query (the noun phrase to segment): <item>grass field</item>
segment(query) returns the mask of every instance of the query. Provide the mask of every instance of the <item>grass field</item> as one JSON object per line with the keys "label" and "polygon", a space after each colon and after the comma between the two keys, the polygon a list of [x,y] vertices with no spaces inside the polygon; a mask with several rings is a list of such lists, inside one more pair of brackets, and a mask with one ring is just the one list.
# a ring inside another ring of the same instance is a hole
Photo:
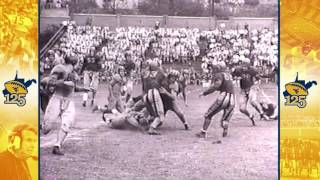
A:
{"label": "grass field", "polygon": [[[110,129],[101,119],[101,113],[91,113],[91,107],[81,107],[81,94],[75,94],[75,100],[77,113],[75,126],[63,146],[64,156],[55,156],[51,154],[53,144],[56,139],[56,131],[41,137],[41,177],[49,180],[54,179],[58,180],[66,179],[71,180],[88,179],[93,180],[97,179],[112,180],[124,179],[133,180],[215,180],[277,180],[278,168],[278,121],[260,121],[256,115],[257,127],[252,127],[249,119],[239,112],[238,105],[230,123],[229,136],[222,139],[222,130],[219,126],[221,114],[214,117],[206,139],[199,139],[194,136],[202,127],[204,113],[216,97],[216,93],[199,99],[198,94],[202,91],[202,87],[188,87],[188,107],[183,105],[181,97],[178,101],[191,127],[190,131],[185,131],[182,124],[172,112],[168,113],[164,123],[160,130],[162,136],[151,136],[136,130],[120,130]],[[272,102],[277,103],[277,88],[275,84],[266,84],[261,87]],[[97,104],[106,104],[107,94],[106,85],[102,84],[99,89],[97,96]],[[213,144],[217,139],[222,140],[222,144]],[[134,93],[138,96],[138,90]]]}

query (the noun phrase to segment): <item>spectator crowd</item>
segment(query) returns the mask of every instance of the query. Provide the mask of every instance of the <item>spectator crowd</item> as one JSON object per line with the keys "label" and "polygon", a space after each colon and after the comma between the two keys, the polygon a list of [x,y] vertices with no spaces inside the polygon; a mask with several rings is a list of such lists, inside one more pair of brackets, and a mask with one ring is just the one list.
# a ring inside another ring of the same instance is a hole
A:
{"label": "spectator crowd", "polygon": [[183,64],[185,69],[178,69],[189,74],[189,82],[195,84],[200,84],[203,79],[208,79],[212,70],[212,66],[222,61],[231,67],[245,63],[250,63],[256,67],[264,71],[268,71],[276,69],[278,64],[278,30],[265,28],[261,30],[249,29],[247,25],[241,29],[226,29],[222,26],[216,29],[208,31],[201,31],[195,28],[161,28],[157,27],[153,28],[141,27],[120,27],[112,30],[108,27],[86,26],[79,26],[72,22],[66,24],[66,32],[48,52],[45,58],[40,61],[40,71],[44,77],[49,74],[53,66],[62,63],[65,55],[74,55],[78,57],[78,62],[75,69],[80,70],[85,56],[89,53],[90,48],[94,47],[96,54],[101,60],[103,69],[101,73],[101,78],[105,79],[109,76],[116,70],[118,65],[125,63],[128,59],[135,64],[134,73],[139,75],[141,64],[148,59],[152,59],[156,61],[160,64]]}
{"label": "spectator crowd", "polygon": [[67,8],[70,0],[41,0],[40,3],[41,7],[47,9],[52,9],[56,8],[58,9],[63,8]]}

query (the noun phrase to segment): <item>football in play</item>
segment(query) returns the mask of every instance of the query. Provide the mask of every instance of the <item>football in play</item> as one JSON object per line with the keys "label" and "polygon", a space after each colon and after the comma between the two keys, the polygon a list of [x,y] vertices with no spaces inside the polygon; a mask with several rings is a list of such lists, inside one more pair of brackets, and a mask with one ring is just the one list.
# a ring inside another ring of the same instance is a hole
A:
{"label": "football in play", "polygon": [[27,94],[28,92],[26,87],[25,86],[25,85],[18,81],[12,80],[13,81],[9,81],[5,83],[5,87],[10,94]]}
{"label": "football in play", "polygon": [[300,84],[299,83],[291,82],[292,83],[287,83],[285,86],[285,88],[290,95],[305,96],[309,95],[308,94],[308,92],[306,88]]}

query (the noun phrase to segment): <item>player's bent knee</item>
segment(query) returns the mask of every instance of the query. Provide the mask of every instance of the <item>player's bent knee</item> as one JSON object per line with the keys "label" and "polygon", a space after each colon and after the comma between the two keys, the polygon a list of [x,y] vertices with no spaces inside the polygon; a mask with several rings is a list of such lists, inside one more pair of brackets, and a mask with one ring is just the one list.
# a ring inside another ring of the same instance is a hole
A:
{"label": "player's bent knee", "polygon": [[163,122],[162,118],[158,117],[156,117],[153,122],[152,122],[150,126],[153,128],[156,128],[163,124]]}
{"label": "player's bent knee", "polygon": [[206,119],[211,120],[212,116],[211,114],[207,113],[204,115],[204,119],[206,120],[208,120]]}
{"label": "player's bent knee", "polygon": [[204,119],[208,119],[208,115],[204,115]]}
{"label": "player's bent knee", "polygon": [[42,124],[42,129],[47,130],[52,130],[56,128],[57,128],[58,125],[56,124],[58,124],[57,119],[52,116],[45,116],[45,117]]}
{"label": "player's bent knee", "polygon": [[240,106],[240,109],[239,107],[240,112],[244,113],[247,112],[247,108],[244,106]]}
{"label": "player's bent knee", "polygon": [[42,125],[42,130],[45,130],[43,131],[48,132],[54,129],[53,126],[53,124],[51,123],[47,123],[43,122]]}
{"label": "player's bent knee", "polygon": [[[71,107],[70,109],[68,109],[64,114],[63,112],[61,119],[62,117],[61,122],[61,128],[65,133],[66,131],[66,133],[70,131],[70,129],[74,123],[75,117],[75,113]],[[70,105],[73,106],[73,104]]]}
{"label": "player's bent knee", "polygon": [[61,126],[61,130],[65,132],[65,133],[69,133],[70,131],[70,125],[66,123],[62,123]]}
{"label": "player's bent knee", "polygon": [[221,124],[221,128],[228,128],[229,124],[229,121],[225,120],[222,120]]}
{"label": "player's bent knee", "polygon": [[252,106],[258,106],[259,103],[255,100],[251,100],[250,103]]}

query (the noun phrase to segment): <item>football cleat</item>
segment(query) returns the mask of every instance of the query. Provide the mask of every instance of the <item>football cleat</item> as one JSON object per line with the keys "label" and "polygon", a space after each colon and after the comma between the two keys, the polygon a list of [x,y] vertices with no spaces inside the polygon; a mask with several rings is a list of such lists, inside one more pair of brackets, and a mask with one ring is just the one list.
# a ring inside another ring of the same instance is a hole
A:
{"label": "football cleat", "polygon": [[256,126],[254,118],[254,115],[251,115],[250,119],[252,123],[253,126]]}
{"label": "football cleat", "polygon": [[184,124],[185,130],[190,130],[190,128],[188,124],[186,123]]}
{"label": "football cleat", "polygon": [[227,128],[223,128],[223,132],[222,137],[226,137],[228,133],[228,129]]}
{"label": "football cleat", "polygon": [[195,135],[199,138],[206,138],[206,133],[201,131],[202,132],[200,132]]}
{"label": "football cleat", "polygon": [[160,135],[162,134],[153,128],[151,126],[148,131],[148,134],[151,135]]}
{"label": "football cleat", "polygon": [[52,153],[56,155],[60,155],[60,156],[64,155],[63,151],[62,153],[60,147],[56,146],[54,146]]}

